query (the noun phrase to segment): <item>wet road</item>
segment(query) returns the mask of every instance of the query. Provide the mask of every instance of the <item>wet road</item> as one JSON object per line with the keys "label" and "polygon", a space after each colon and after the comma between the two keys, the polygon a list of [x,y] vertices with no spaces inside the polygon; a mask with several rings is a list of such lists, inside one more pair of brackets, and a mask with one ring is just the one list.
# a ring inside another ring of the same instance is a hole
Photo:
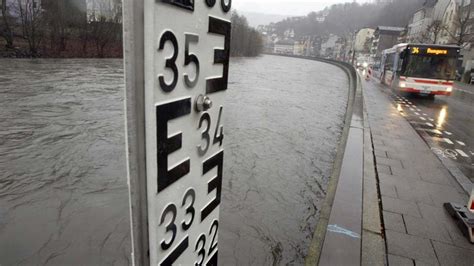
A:
{"label": "wet road", "polygon": [[[130,240],[128,214],[128,198],[126,181],[123,111],[122,60],[0,60],[0,265],[126,265],[130,263]],[[225,145],[226,153],[224,172],[219,243],[220,265],[241,265],[302,264],[318,218],[319,206],[324,196],[342,129],[347,97],[347,78],[338,68],[316,62],[282,57],[265,56],[257,59],[233,59],[224,122],[226,133]]]}
{"label": "wet road", "polygon": [[433,143],[431,149],[445,158],[452,160],[455,164],[463,173],[467,177],[474,183],[474,86],[462,85],[455,87],[452,95],[448,97],[444,96],[436,96],[434,100],[424,97],[413,95],[407,95],[395,94],[388,91],[387,87],[379,85],[381,88],[386,89],[391,96],[394,103],[417,131],[425,133],[423,137],[429,138],[429,143]]}

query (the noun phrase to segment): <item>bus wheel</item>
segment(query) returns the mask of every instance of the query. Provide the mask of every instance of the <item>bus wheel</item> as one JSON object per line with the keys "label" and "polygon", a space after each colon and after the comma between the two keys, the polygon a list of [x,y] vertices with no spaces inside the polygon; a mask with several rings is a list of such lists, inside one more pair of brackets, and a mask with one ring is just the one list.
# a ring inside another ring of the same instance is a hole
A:
{"label": "bus wheel", "polygon": [[431,101],[434,101],[435,99],[435,94],[431,94],[427,96],[427,99]]}

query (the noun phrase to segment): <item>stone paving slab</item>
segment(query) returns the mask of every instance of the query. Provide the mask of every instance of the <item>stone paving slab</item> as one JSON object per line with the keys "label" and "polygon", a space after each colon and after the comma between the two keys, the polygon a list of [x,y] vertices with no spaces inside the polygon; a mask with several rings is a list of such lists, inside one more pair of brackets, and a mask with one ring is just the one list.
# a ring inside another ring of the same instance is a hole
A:
{"label": "stone paving slab", "polygon": [[468,197],[462,188],[409,123],[398,112],[394,105],[390,102],[388,88],[382,87],[375,80],[363,83],[364,98],[374,151],[375,167],[377,173],[381,202],[384,231],[387,249],[387,260],[390,265],[474,265],[474,246],[465,238],[457,227],[454,221],[443,208],[444,202],[455,202],[465,204]]}
{"label": "stone paving slab", "polygon": [[413,266],[414,264],[413,260],[407,258],[389,254],[388,257],[388,261],[390,266]]}
{"label": "stone paving slab", "polygon": [[406,233],[406,229],[402,214],[394,213],[386,211],[383,211],[385,229],[403,233]]}
{"label": "stone paving slab", "polygon": [[405,257],[416,260],[422,261],[433,265],[438,263],[438,261],[432,245],[429,239],[414,236],[389,230],[386,230],[387,245],[388,253],[391,254]]}

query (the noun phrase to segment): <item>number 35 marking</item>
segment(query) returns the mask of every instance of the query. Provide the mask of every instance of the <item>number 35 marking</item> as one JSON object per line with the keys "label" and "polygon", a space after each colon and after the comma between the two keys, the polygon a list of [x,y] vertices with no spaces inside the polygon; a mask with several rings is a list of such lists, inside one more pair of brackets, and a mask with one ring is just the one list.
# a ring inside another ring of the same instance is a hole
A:
{"label": "number 35 marking", "polygon": [[[178,56],[179,52],[179,48],[177,39],[173,32],[169,31],[165,31],[162,35],[160,39],[158,51],[164,50],[166,42],[171,42],[173,49],[173,55],[165,60],[165,68],[170,69],[173,73],[173,78],[170,83],[166,83],[163,73],[158,76],[160,88],[165,92],[172,92],[175,88],[177,84],[179,75],[178,68],[176,64],[176,60]],[[190,79],[188,74],[184,73],[184,81],[186,85],[190,88],[194,88],[198,82],[200,70],[200,65],[198,57],[194,54],[189,52],[190,43],[198,43],[199,39],[199,35],[187,33],[185,36],[185,58],[184,66],[188,66],[189,64],[194,63],[196,70],[194,81]]]}
{"label": "number 35 marking", "polygon": [[[224,36],[224,49],[214,49],[214,64],[223,64],[223,73],[222,77],[206,79],[206,94],[209,94],[225,90],[227,89],[228,85],[229,59],[230,55],[231,23],[225,20],[210,16],[209,19],[209,24],[208,33],[216,34]],[[163,91],[168,93],[173,91],[177,84],[179,75],[176,61],[179,51],[178,41],[175,35],[172,31],[165,31],[160,38],[158,51],[164,50],[166,42],[171,42],[173,49],[173,55],[165,60],[165,68],[170,69],[173,74],[173,80],[169,83],[166,82],[163,73],[158,75],[159,83],[160,87]],[[185,58],[184,67],[194,62],[196,69],[196,75],[194,80],[190,80],[188,74],[184,74],[184,83],[190,88],[195,87],[199,78],[200,66],[198,58],[196,55],[189,52],[189,47],[190,43],[197,43],[199,40],[199,35],[189,34],[185,34]],[[228,5],[230,9],[231,0],[229,0]],[[222,0],[223,6],[225,5],[224,0]]]}
{"label": "number 35 marking", "polygon": [[[226,13],[231,9],[232,0],[228,0],[227,4],[226,5],[226,0],[221,0],[221,6],[222,10]],[[205,1],[207,5],[207,6],[212,8],[215,5],[216,1],[217,0],[207,0]]]}

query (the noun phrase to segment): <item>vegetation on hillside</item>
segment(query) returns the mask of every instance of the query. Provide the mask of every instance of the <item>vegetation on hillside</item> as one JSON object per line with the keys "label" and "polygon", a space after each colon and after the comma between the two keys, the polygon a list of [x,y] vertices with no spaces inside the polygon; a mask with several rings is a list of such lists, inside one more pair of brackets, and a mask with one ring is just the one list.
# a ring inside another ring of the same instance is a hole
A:
{"label": "vegetation on hillside", "polygon": [[1,0],[0,31],[0,45],[6,49],[0,49],[0,56],[17,57],[120,57],[122,53],[122,19],[121,0],[112,1],[94,0],[90,2],[98,12],[86,12],[86,2],[82,0],[43,0],[40,5],[37,0],[23,0],[13,1]]}
{"label": "vegetation on hillside", "polygon": [[[122,57],[122,13],[120,0],[109,1],[99,0],[92,1],[97,12],[86,12],[85,0],[43,0],[40,8],[34,0],[11,1],[1,0],[0,24],[0,56],[13,57]],[[263,43],[260,33],[255,29],[249,26],[246,18],[233,11],[232,18],[231,56],[257,56],[263,50]]]}
{"label": "vegetation on hillside", "polygon": [[[404,27],[409,23],[414,11],[420,8],[425,0],[392,0],[388,2],[379,0],[373,3],[368,3],[360,4],[356,2],[332,5],[319,12],[311,12],[306,16],[289,18],[275,24],[277,34],[282,35],[288,29],[294,29],[296,37],[335,34],[339,36],[346,36],[361,28],[369,27],[374,28],[378,26],[397,26]],[[317,22],[320,18],[324,18],[324,22]]]}
{"label": "vegetation on hillside", "polygon": [[249,26],[247,20],[243,15],[239,15],[236,11],[233,11],[231,19],[232,23],[231,48],[231,56],[258,56],[262,52],[263,48],[263,42],[262,37],[259,32],[255,29]]}

